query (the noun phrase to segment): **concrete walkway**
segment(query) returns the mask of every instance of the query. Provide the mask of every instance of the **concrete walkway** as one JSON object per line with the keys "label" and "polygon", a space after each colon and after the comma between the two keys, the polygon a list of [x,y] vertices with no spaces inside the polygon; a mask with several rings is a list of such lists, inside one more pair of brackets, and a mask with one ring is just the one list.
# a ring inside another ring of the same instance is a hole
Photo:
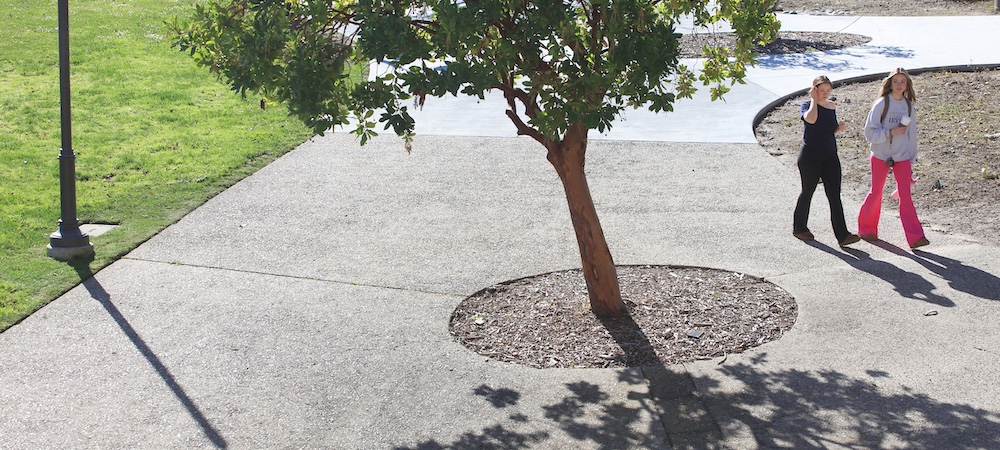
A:
{"label": "concrete walkway", "polygon": [[[816,243],[805,244],[790,237],[790,214],[798,189],[798,175],[758,148],[750,124],[761,107],[806,85],[818,72],[840,79],[889,69],[1000,62],[995,33],[1000,17],[924,18],[854,18],[781,15],[786,30],[845,31],[874,37],[866,46],[832,52],[767,58],[723,104],[695,99],[662,116],[635,114],[592,143],[587,164],[593,192],[616,263],[707,266],[765,277],[796,297],[800,310],[796,324],[782,339],[721,361],[704,361],[658,369],[540,370],[493,361],[472,353],[448,336],[450,312],[469,294],[505,280],[579,266],[579,257],[558,179],[535,142],[503,133],[513,130],[497,106],[461,99],[430,101],[420,116],[414,154],[408,156],[397,138],[380,138],[362,149],[343,132],[312,140],[224,192],[120,260],[0,336],[0,448],[335,448],[339,449],[624,448],[1000,448],[1000,251],[974,237],[943,234],[930,228],[927,252],[907,252],[898,219],[887,212],[880,234],[887,241],[840,250],[822,218],[829,215],[821,195],[814,204]],[[858,211],[861,198],[844,198],[846,211]]]}

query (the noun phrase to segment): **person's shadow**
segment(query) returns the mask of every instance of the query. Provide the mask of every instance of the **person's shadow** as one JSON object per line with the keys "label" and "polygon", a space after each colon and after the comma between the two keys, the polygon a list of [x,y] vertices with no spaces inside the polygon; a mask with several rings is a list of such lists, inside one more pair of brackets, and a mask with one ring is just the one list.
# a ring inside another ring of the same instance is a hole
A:
{"label": "person's shadow", "polygon": [[909,252],[887,242],[879,240],[871,242],[876,246],[901,256],[904,256],[920,264],[935,274],[948,281],[951,288],[981,298],[995,301],[1000,300],[1000,278],[994,275],[977,268],[965,265],[960,261],[932,253],[922,248]]}
{"label": "person's shadow", "polygon": [[996,301],[1000,300],[1000,278],[994,275],[977,268],[965,265],[960,261],[925,251],[918,250],[911,254],[907,254],[910,258],[944,279],[948,281],[950,288],[984,299]]}
{"label": "person's shadow", "polygon": [[[915,273],[905,271],[890,263],[874,259],[867,253],[857,249],[845,247],[838,251],[827,245],[816,241],[807,241],[808,245],[836,256],[854,268],[866,272],[891,284],[896,292],[904,297],[924,301],[944,307],[952,307],[956,304],[950,299],[941,295],[934,293],[936,286],[923,277]],[[908,254],[903,250],[882,241],[875,241],[875,245],[895,253]]]}

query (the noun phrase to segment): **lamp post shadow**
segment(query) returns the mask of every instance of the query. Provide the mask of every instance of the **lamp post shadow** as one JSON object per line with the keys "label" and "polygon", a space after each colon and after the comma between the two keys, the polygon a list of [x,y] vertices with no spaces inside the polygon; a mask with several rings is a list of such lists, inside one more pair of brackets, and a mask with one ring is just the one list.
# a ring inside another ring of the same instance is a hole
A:
{"label": "lamp post shadow", "polygon": [[86,259],[75,259],[70,264],[77,272],[83,285],[87,290],[92,298],[100,304],[128,338],[185,408],[194,421],[198,424],[204,434],[216,448],[224,449],[229,447],[226,440],[213,426],[160,359],[123,315],[114,303],[110,295],[93,275],[89,265],[93,258]]}

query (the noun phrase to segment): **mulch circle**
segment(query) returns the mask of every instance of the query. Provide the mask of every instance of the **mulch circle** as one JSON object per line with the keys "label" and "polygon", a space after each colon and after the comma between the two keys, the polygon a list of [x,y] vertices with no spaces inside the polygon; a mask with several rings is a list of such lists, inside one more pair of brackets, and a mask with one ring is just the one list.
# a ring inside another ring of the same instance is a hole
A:
{"label": "mulch circle", "polygon": [[678,363],[724,357],[778,339],[791,328],[797,316],[797,307],[793,297],[779,287],[760,278],[724,270],[673,266],[618,266],[620,288],[629,313],[627,317],[602,321],[591,313],[585,282],[579,269],[544,274],[506,282],[482,290],[464,300],[456,309],[450,321],[450,333],[461,343],[476,353],[497,360],[539,368],[609,368]]}

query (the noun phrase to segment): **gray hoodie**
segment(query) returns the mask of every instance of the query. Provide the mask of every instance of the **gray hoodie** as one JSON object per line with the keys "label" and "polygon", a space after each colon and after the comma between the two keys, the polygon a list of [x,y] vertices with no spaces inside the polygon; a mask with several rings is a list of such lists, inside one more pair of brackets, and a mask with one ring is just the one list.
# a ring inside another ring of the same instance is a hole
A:
{"label": "gray hoodie", "polygon": [[[904,161],[909,160],[916,163],[917,155],[917,124],[915,110],[911,113],[906,100],[896,100],[889,96],[889,108],[883,124],[881,118],[886,97],[880,98],[873,106],[868,115],[864,131],[866,140],[869,142],[872,155],[879,159],[884,160],[890,157],[895,161]],[[890,130],[899,126],[901,118],[905,116],[910,116],[910,122],[905,134],[890,137]]]}

